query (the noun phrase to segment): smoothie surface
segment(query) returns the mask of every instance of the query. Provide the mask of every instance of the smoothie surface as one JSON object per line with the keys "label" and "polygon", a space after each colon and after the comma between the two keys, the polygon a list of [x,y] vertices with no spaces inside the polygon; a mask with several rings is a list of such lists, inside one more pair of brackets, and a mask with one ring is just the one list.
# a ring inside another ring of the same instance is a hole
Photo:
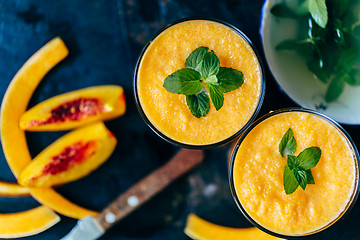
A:
{"label": "smoothie surface", "polygon": [[[262,84],[262,75],[260,65],[252,48],[239,34],[229,27],[216,22],[204,20],[192,20],[176,24],[166,29],[153,40],[146,50],[141,60],[137,74],[137,91],[142,109],[150,122],[162,133],[169,138],[181,143],[193,145],[204,145],[216,143],[229,138],[243,128],[253,115],[260,99]],[[201,46],[207,47],[215,52],[220,61],[220,66],[237,69],[244,74],[244,82],[240,88],[224,94],[224,105],[218,112],[210,102],[210,111],[205,117],[197,118],[192,115],[186,104],[185,96],[168,92],[163,86],[165,78],[177,70],[184,68],[186,59],[192,51]]]}
{"label": "smoothie surface", "polygon": [[[246,212],[259,224],[268,229],[277,233],[289,235],[298,235],[313,232],[327,225],[343,213],[353,195],[357,179],[357,166],[353,148],[343,134],[329,122],[313,114],[301,112],[289,112],[275,115],[265,120],[252,129],[241,144],[235,157],[233,172],[234,187],[237,195]],[[297,156],[300,152],[309,147],[315,146],[321,148],[321,157],[317,165],[311,169],[315,184],[307,184],[305,191],[299,187],[294,193],[287,195],[284,190],[283,181],[284,168],[287,160],[280,155],[278,146],[281,139],[288,128],[292,128],[297,144],[295,155]]]}

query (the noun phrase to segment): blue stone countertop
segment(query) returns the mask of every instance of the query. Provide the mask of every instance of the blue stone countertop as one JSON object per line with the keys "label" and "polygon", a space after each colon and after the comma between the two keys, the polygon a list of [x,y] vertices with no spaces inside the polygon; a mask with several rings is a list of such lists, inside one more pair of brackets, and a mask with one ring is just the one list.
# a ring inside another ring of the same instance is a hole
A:
{"label": "blue stone countertop", "polygon": [[[39,0],[0,0],[0,94],[1,100],[11,80],[18,70],[29,57],[52,38],[59,36],[64,40],[70,51],[69,56],[48,73],[35,92],[28,106],[32,106],[55,95],[89,86],[107,84],[115,84],[123,86],[126,94],[127,112],[123,117],[106,123],[107,127],[115,134],[118,140],[118,146],[109,160],[98,169],[83,179],[58,187],[57,191],[76,203],[94,210],[101,210],[128,188],[153,170],[165,163],[178,149],[156,136],[146,125],[137,112],[132,92],[132,82],[134,66],[142,48],[157,30],[177,19],[196,16],[216,18],[227,22],[239,28],[251,39],[260,53],[260,57],[264,60],[259,31],[261,10],[263,2],[259,0],[225,0],[221,1],[203,0],[81,0],[73,1],[59,0],[55,1]],[[188,238],[183,232],[187,215],[192,212],[207,220],[217,224],[233,227],[250,227],[251,225],[241,214],[232,198],[228,184],[227,167],[227,154],[229,146],[206,151],[206,158],[203,164],[176,181],[169,187],[111,229],[101,239],[143,240],[166,239],[179,240]],[[340,223],[315,238],[318,239],[360,239],[360,228],[357,220],[360,215],[360,207],[357,203],[350,214]],[[259,116],[275,109],[296,106],[279,88],[265,64],[266,86],[265,100]],[[52,133],[26,133],[31,155],[35,156],[64,132]],[[22,211],[39,205],[32,197],[20,198],[0,198],[0,213],[6,213]],[[43,233],[25,239],[58,239],[63,236],[75,225],[76,221],[61,215],[61,222]],[[2,150],[0,156],[0,180],[16,181],[8,168]],[[360,126],[344,126],[358,146],[360,142]]]}

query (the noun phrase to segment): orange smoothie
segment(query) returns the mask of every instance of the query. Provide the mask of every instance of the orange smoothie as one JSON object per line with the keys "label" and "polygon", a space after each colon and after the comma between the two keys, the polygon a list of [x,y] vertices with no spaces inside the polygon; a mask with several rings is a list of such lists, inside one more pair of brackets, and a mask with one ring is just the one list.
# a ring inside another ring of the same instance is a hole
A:
{"label": "orange smoothie", "polygon": [[[291,236],[312,234],[325,227],[329,226],[345,212],[354,198],[357,187],[358,177],[358,166],[353,146],[343,133],[334,125],[321,117],[307,112],[297,111],[293,112],[286,112],[274,115],[261,122],[252,129],[240,144],[233,163],[233,183],[238,200],[245,211],[256,223],[275,233]],[[314,146],[321,148],[321,157],[317,165],[311,169],[315,184],[308,184],[305,190],[298,187],[294,193],[287,195],[284,190],[283,180],[284,168],[287,160],[279,154],[279,143],[284,134],[290,127],[293,131],[297,144],[295,155],[296,156],[306,148]]]}
{"label": "orange smoothie", "polygon": [[[259,103],[262,89],[262,71],[256,55],[249,43],[237,32],[228,26],[217,22],[205,20],[190,20],[173,25],[162,32],[149,44],[140,61],[136,74],[136,90],[142,110],[152,125],[165,136],[179,143],[193,145],[207,145],[217,143],[227,139],[240,131],[249,121],[255,112]],[[220,61],[221,66],[235,69],[241,71],[244,76],[244,82],[240,88],[224,94],[224,105],[218,112],[210,102],[210,111],[205,117],[197,118],[193,116],[187,106],[185,95],[170,93],[163,86],[165,79],[174,72],[185,67],[185,62],[190,53],[200,46],[207,47],[215,52]]]}

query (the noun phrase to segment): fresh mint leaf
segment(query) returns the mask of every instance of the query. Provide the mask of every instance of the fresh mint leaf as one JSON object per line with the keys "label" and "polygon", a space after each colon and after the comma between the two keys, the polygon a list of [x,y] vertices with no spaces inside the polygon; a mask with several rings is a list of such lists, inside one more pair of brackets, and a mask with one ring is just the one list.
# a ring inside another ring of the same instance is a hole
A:
{"label": "fresh mint leaf", "polygon": [[275,5],[270,9],[270,11],[274,16],[279,17],[290,18],[294,18],[298,17],[297,13],[290,8],[284,3],[280,3]]}
{"label": "fresh mint leaf", "polygon": [[208,51],[208,47],[203,47],[203,46],[196,49],[190,54],[186,60],[185,65],[186,68],[191,68],[195,70],[200,71],[201,66],[203,59],[205,55]]}
{"label": "fresh mint leaf", "polygon": [[207,83],[209,83],[213,85],[218,85],[216,86],[220,85],[219,82],[218,77],[217,79],[216,75],[213,75],[209,77],[204,81]]}
{"label": "fresh mint leaf", "polygon": [[218,73],[220,67],[220,63],[219,59],[212,50],[211,52],[207,52],[203,58],[203,59],[200,70],[201,75],[204,80],[205,80],[209,77]]}
{"label": "fresh mint leaf", "polygon": [[186,95],[186,102],[190,111],[195,117],[199,118],[208,114],[210,107],[210,99],[206,91],[203,86],[204,82],[208,87],[208,89],[212,102],[217,111],[223,106],[224,100],[223,92],[225,93],[236,89],[242,85],[243,81],[243,74],[239,71],[229,68],[220,68],[220,61],[213,51],[208,52],[208,47],[203,47],[203,46],[194,50],[187,58],[185,64],[185,68],[177,71],[167,77],[164,82],[163,87],[172,93],[182,94]]}
{"label": "fresh mint leaf", "polygon": [[281,155],[281,156],[286,157],[287,155],[291,155],[295,153],[296,149],[296,141],[294,137],[293,132],[291,128],[289,128],[284,135],[281,140],[279,144],[279,151]]}
{"label": "fresh mint leaf", "polygon": [[341,94],[345,86],[345,75],[340,77],[335,76],[331,81],[328,87],[325,97],[325,101],[329,103],[335,101]]}
{"label": "fresh mint leaf", "polygon": [[199,118],[208,114],[210,107],[210,100],[206,92],[203,91],[198,94],[194,95],[187,95],[186,98],[186,102],[190,111],[195,117]]}
{"label": "fresh mint leaf", "polygon": [[311,170],[310,169],[305,171],[307,180],[307,184],[315,184],[312,174]]}
{"label": "fresh mint leaf", "polygon": [[213,104],[217,111],[223,106],[224,98],[223,94],[219,86],[214,85],[210,83],[207,83],[207,86],[209,90],[211,100]]}
{"label": "fresh mint leaf", "polygon": [[288,164],[287,164],[284,169],[283,181],[285,193],[288,194],[292,194],[298,188],[299,184],[297,180],[294,175],[293,171],[289,168]]}
{"label": "fresh mint leaf", "polygon": [[219,71],[216,76],[220,83],[220,87],[223,93],[226,93],[235,90],[240,87],[243,83],[244,82],[244,78],[242,72],[235,69],[223,67],[220,67]]}
{"label": "fresh mint leaf", "polygon": [[353,69],[348,76],[349,77],[345,77],[345,80],[349,85],[354,86],[359,86],[360,84],[360,70],[354,69]]}
{"label": "fresh mint leaf", "polygon": [[305,190],[307,183],[307,175],[305,171],[303,170],[298,169],[294,169],[292,170],[295,177],[300,186],[303,190]]}
{"label": "fresh mint leaf", "polygon": [[291,170],[292,170],[296,169],[299,165],[299,161],[297,157],[293,155],[287,155],[287,163],[290,169]]}
{"label": "fresh mint leaf", "polygon": [[299,164],[300,162],[299,167],[304,170],[308,170],[316,166],[319,161],[321,156],[321,152],[320,148],[316,147],[309,147],[302,151],[298,156]]}
{"label": "fresh mint leaf", "polygon": [[337,75],[344,75],[349,73],[352,69],[356,59],[356,52],[354,48],[355,47],[350,47],[344,50],[343,50],[338,60],[336,65],[336,69]]}
{"label": "fresh mint leaf", "polygon": [[313,40],[310,38],[305,38],[307,39],[299,40],[285,40],[281,42],[277,45],[275,49],[278,50],[288,50],[303,51],[307,44],[314,44]]}
{"label": "fresh mint leaf", "polygon": [[326,0],[310,0],[309,3],[309,11],[312,17],[315,21],[320,27],[325,28],[328,22],[328,14],[327,7],[325,1]]}
{"label": "fresh mint leaf", "polygon": [[286,194],[291,194],[296,190],[299,185],[304,191],[307,184],[315,184],[315,182],[310,169],[316,166],[319,161],[321,156],[321,152],[320,148],[316,147],[309,147],[304,150],[297,156],[286,154],[283,155],[284,151],[286,152],[286,147],[288,144],[292,146],[291,150],[293,155],[296,149],[296,141],[293,135],[291,128],[289,128],[281,140],[279,146],[279,150],[282,155],[287,158],[287,163],[284,170],[284,174],[283,179],[284,183],[284,187]]}
{"label": "fresh mint leaf", "polygon": [[164,82],[163,87],[165,87],[168,92],[187,95],[193,95],[199,93],[203,87],[203,86],[200,80],[201,78],[200,73],[195,70],[187,68],[185,68],[177,71],[172,74],[166,78]]}

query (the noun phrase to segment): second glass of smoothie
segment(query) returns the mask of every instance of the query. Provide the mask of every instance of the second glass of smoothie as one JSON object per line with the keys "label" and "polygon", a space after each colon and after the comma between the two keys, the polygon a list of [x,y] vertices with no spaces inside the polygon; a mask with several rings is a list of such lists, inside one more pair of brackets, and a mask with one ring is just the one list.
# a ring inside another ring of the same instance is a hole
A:
{"label": "second glass of smoothie", "polygon": [[[334,121],[326,116],[315,111],[305,109],[295,108],[274,111],[260,118],[249,127],[240,138],[234,149],[230,165],[229,173],[230,185],[234,199],[241,211],[249,221],[259,228],[270,234],[283,238],[297,238],[316,234],[328,228],[346,215],[355,203],[359,192],[359,169],[358,165],[359,155],[355,145],[344,129]],[[308,147],[318,147],[321,151],[321,156],[316,166],[311,169],[313,180],[304,190],[299,186],[292,194],[286,194],[284,183],[287,179],[284,172],[286,166],[290,166],[288,160],[282,156],[279,149],[280,142],[288,129],[292,129],[293,135],[296,141],[294,156],[297,156]]]}

